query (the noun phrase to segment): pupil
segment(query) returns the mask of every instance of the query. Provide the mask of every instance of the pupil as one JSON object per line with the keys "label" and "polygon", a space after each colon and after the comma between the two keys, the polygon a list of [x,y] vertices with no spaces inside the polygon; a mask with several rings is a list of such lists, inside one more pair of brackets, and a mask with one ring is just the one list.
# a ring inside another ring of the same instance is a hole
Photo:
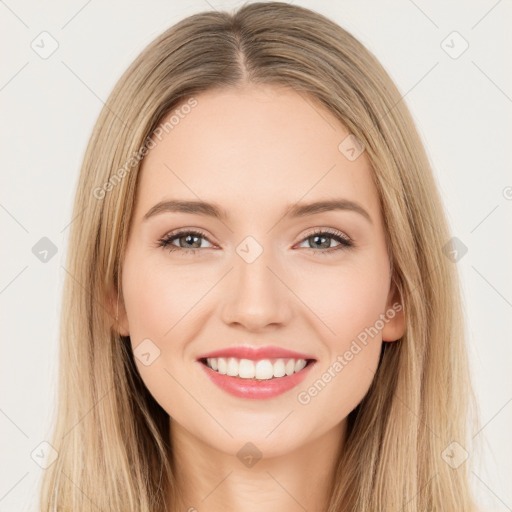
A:
{"label": "pupil", "polygon": [[[199,238],[195,235],[190,234],[185,236],[186,244],[194,244],[193,239],[195,238]],[[196,246],[197,248],[197,243]]]}
{"label": "pupil", "polygon": [[[320,239],[326,240],[330,237],[328,237],[317,235],[316,235],[313,237],[314,241],[315,244],[319,243],[316,241]],[[328,248],[329,246],[329,242],[325,242],[324,244],[320,243],[321,246],[325,248]]]}

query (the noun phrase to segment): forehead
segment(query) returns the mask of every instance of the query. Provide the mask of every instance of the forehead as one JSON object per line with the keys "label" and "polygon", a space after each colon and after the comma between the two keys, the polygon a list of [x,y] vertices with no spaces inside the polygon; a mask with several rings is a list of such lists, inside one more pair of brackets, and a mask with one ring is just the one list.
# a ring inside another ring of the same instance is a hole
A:
{"label": "forehead", "polygon": [[137,193],[139,206],[145,209],[142,215],[156,202],[169,198],[202,199],[224,204],[227,210],[232,208],[248,209],[255,215],[260,215],[274,206],[281,211],[282,204],[330,198],[344,198],[358,202],[375,216],[379,215],[377,191],[371,177],[372,170],[364,151],[356,160],[350,161],[338,146],[350,135],[346,127],[327,110],[310,97],[281,86],[258,85],[237,89],[216,89],[197,95],[195,107],[180,110],[179,105],[162,121],[161,126],[170,121],[158,137],[151,137],[155,144],[144,159]]}

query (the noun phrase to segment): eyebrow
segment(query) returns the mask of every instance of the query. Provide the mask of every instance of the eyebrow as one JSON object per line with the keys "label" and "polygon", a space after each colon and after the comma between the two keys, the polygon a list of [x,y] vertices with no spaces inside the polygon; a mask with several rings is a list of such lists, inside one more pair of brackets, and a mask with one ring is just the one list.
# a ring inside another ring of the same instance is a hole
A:
{"label": "eyebrow", "polygon": [[[229,215],[227,211],[218,204],[201,201],[191,200],[180,200],[179,199],[162,201],[153,206],[143,217],[144,221],[158,214],[166,212],[177,213],[186,213],[199,215],[210,216],[225,221],[229,219]],[[283,214],[283,217],[292,218],[302,217],[330,211],[352,211],[357,213],[364,217],[370,223],[372,223],[372,219],[368,212],[360,205],[354,201],[343,199],[334,199],[330,200],[324,200],[308,203],[298,203],[288,206]]]}

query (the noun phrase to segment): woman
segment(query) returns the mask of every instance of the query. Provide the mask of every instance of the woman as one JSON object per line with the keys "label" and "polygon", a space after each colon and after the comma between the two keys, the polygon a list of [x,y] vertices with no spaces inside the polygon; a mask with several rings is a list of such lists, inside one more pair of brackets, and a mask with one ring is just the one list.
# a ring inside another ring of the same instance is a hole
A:
{"label": "woman", "polygon": [[53,444],[60,455],[44,476],[41,510],[180,510],[449,511],[474,509],[467,481],[466,421],[471,393],[456,269],[445,254],[451,236],[425,151],[400,93],[376,58],[352,36],[327,18],[301,7],[275,2],[248,4],[234,13],[205,12],[191,16],[164,32],[141,53],[118,82],[99,117],[85,155],[74,206],[62,323],[60,401]]}

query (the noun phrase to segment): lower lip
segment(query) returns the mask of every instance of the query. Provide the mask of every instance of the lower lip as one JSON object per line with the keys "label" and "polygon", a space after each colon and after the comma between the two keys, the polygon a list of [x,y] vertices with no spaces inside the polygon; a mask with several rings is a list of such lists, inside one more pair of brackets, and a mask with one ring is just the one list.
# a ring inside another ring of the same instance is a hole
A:
{"label": "lower lip", "polygon": [[223,390],[232,395],[238,397],[252,399],[261,399],[272,398],[288,391],[296,386],[303,381],[316,361],[312,361],[300,371],[289,376],[263,380],[249,379],[243,379],[222,374],[210,368],[205,364],[199,361],[199,363],[213,383]]}

